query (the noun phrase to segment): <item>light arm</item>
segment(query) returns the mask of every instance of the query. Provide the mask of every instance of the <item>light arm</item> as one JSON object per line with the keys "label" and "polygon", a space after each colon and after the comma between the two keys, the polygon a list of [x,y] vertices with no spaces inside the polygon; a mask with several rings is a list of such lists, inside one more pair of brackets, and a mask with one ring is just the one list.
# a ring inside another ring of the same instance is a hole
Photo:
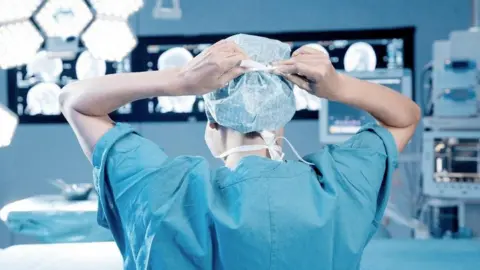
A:
{"label": "light arm", "polygon": [[339,90],[340,95],[336,96],[336,101],[341,102],[359,108],[368,112],[392,133],[399,151],[402,151],[412,136],[419,121],[421,116],[420,109],[411,99],[387,87],[366,81],[361,80],[345,75],[339,74],[340,77]]}
{"label": "light arm", "polygon": [[182,95],[184,89],[181,78],[179,80],[179,71],[175,69],[170,70],[120,74],[109,75],[87,80],[75,82],[64,87],[59,99],[63,113],[69,123],[72,127],[85,155],[91,160],[91,156],[94,148],[97,142],[109,129],[113,127],[113,122],[108,115],[109,114],[125,104],[141,99],[156,96],[161,96]]}

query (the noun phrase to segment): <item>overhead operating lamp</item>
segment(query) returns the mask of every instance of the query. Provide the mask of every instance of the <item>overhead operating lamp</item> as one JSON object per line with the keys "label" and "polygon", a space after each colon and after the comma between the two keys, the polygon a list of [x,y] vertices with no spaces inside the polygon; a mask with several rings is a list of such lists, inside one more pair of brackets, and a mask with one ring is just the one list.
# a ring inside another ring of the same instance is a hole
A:
{"label": "overhead operating lamp", "polygon": [[96,12],[96,19],[82,35],[81,40],[93,57],[99,59],[107,61],[121,61],[134,49],[137,44],[137,40],[129,26],[127,21],[129,16],[138,11],[144,4],[144,0],[126,0],[122,1],[110,0],[88,0]]}
{"label": "overhead operating lamp", "polygon": [[121,19],[115,19],[104,17],[98,17],[91,25],[82,36],[82,41],[94,57],[100,59],[107,61],[120,61],[130,53],[137,44],[137,40],[126,21]]}
{"label": "overhead operating lamp", "polygon": [[89,0],[92,6],[98,14],[109,16],[113,16],[118,18],[127,19],[131,15],[136,12],[145,5],[143,0],[124,0],[120,1],[116,0]]}
{"label": "overhead operating lamp", "polygon": [[7,108],[4,105],[0,104],[0,148],[8,146],[11,142],[17,126],[19,121],[17,115],[12,112]]}
{"label": "overhead operating lamp", "polygon": [[86,3],[82,0],[47,0],[47,1],[40,10],[33,18],[48,37],[60,37],[65,38],[74,37],[78,37],[93,18],[93,15]]}
{"label": "overhead operating lamp", "polygon": [[36,11],[43,0],[26,0],[20,1],[4,0],[0,0],[0,69],[6,69],[25,64],[31,59],[33,58],[43,42],[43,38],[31,22],[28,20],[32,14]]}
{"label": "overhead operating lamp", "polygon": [[0,26],[0,69],[6,69],[25,64],[35,57],[36,53],[40,48],[44,40],[30,21],[26,20],[25,21],[6,24]]}
{"label": "overhead operating lamp", "polygon": [[5,24],[10,22],[26,20],[30,18],[32,14],[36,11],[39,6],[44,0],[0,0],[0,24]]}

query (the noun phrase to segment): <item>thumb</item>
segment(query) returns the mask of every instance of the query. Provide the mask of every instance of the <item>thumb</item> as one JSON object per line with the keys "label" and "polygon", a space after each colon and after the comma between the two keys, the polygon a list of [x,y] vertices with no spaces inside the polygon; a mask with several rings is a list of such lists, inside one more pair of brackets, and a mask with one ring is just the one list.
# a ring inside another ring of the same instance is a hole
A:
{"label": "thumb", "polygon": [[291,74],[284,74],[280,76],[282,76],[286,79],[293,83],[302,89],[310,89],[309,83],[306,79],[301,77],[297,75]]}
{"label": "thumb", "polygon": [[246,73],[247,69],[243,67],[237,66],[229,70],[219,77],[219,80],[222,85],[224,85],[238,77]]}

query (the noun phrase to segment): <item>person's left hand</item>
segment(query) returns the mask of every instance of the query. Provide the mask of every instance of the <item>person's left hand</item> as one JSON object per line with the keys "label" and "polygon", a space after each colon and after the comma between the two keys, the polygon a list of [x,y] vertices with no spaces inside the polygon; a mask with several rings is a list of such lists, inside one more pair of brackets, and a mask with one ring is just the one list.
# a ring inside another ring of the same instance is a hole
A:
{"label": "person's left hand", "polygon": [[245,69],[239,66],[242,60],[248,59],[248,57],[240,48],[236,43],[232,41],[223,40],[216,43],[212,46],[204,51],[193,59],[184,67],[180,71],[180,78],[183,82],[185,94],[192,95],[202,95],[223,87],[229,82],[239,76],[245,73]]}
{"label": "person's left hand", "polygon": [[273,65],[275,68],[273,72],[284,77],[301,88],[319,97],[334,100],[336,100],[340,93],[340,89],[339,85],[340,81],[340,77],[333,66],[328,55],[317,49],[312,48],[307,45],[300,48],[293,53],[290,59],[278,62]]}

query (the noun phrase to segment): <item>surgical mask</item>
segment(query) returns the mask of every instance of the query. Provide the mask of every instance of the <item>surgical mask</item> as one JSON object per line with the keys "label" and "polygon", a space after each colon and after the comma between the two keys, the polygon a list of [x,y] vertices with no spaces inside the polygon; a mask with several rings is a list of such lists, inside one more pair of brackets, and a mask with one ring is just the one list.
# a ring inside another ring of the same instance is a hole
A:
{"label": "surgical mask", "polygon": [[284,154],[281,147],[276,143],[278,139],[283,139],[290,147],[299,160],[304,163],[308,165],[315,165],[308,162],[303,159],[289,141],[289,140],[282,136],[277,138],[274,133],[269,131],[261,131],[260,134],[265,143],[264,145],[245,145],[232,148],[221,154],[215,157],[223,159],[234,153],[255,151],[267,149],[271,159],[278,161],[284,161]]}

